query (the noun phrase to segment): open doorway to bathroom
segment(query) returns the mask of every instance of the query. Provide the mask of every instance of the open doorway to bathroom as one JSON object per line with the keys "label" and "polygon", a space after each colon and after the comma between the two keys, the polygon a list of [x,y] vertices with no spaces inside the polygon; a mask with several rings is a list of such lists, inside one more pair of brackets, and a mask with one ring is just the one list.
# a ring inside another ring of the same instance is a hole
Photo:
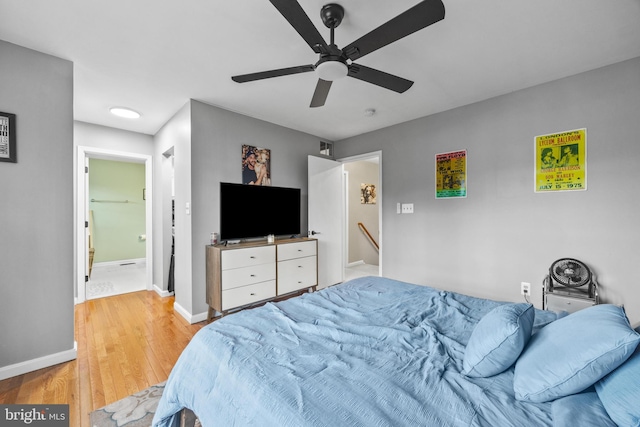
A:
{"label": "open doorway to bathroom", "polygon": [[382,275],[381,256],[382,193],[381,178],[381,152],[376,152],[359,156],[342,159],[345,176],[345,243],[344,248],[345,260],[344,281],[364,276],[378,276]]}
{"label": "open doorway to bathroom", "polygon": [[78,146],[78,186],[77,199],[78,213],[77,265],[78,283],[76,302],[141,290],[152,290],[152,244],[151,240],[152,220],[151,210],[152,202],[152,156]]}
{"label": "open doorway to bathroom", "polygon": [[145,166],[144,162],[105,159],[101,158],[89,158],[88,177],[89,223],[89,279],[86,283],[86,299],[93,299],[133,292],[146,289],[146,209]]}

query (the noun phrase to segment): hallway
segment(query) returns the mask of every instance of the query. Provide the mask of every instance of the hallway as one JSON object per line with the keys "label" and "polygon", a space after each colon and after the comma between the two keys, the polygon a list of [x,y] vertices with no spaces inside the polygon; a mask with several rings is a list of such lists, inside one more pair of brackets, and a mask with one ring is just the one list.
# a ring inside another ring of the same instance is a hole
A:
{"label": "hallway", "polygon": [[344,282],[355,278],[367,276],[379,276],[379,266],[369,264],[362,263],[358,264],[355,264],[351,266],[345,267],[344,272]]}

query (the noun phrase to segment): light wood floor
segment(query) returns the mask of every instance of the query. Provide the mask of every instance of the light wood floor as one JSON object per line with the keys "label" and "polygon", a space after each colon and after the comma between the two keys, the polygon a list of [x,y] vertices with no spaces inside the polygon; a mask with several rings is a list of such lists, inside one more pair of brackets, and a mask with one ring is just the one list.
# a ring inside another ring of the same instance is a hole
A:
{"label": "light wood floor", "polygon": [[173,310],[174,297],[161,298],[154,291],[142,291],[89,301],[75,306],[75,326],[78,355],[76,360],[8,379],[0,382],[0,404],[70,404],[70,426],[89,427],[89,412],[155,384],[166,380],[179,355],[192,337],[205,323],[190,325]]}

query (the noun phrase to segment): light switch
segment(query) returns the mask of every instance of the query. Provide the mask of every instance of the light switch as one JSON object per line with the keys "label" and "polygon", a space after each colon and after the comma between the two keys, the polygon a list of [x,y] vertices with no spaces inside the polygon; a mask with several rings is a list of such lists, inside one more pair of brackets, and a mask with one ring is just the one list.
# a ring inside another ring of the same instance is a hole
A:
{"label": "light switch", "polygon": [[413,203],[403,203],[401,206],[401,210],[403,214],[410,214],[414,212],[414,207]]}

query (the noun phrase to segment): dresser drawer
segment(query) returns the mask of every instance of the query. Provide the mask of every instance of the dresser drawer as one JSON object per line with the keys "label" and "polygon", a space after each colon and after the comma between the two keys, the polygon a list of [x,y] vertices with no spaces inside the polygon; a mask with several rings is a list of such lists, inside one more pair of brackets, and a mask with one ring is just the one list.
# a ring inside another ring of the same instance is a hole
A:
{"label": "dresser drawer", "polygon": [[300,242],[281,244],[277,246],[277,253],[278,261],[281,261],[298,258],[311,256],[315,256],[317,253],[317,245],[316,241],[304,241]]}
{"label": "dresser drawer", "polygon": [[239,287],[222,291],[222,310],[228,310],[263,300],[275,297],[276,295],[276,280],[270,280],[272,281],[263,282],[251,285]]}
{"label": "dresser drawer", "polygon": [[280,295],[317,285],[317,258],[313,256],[278,262],[278,294]]}
{"label": "dresser drawer", "polygon": [[226,270],[222,270],[221,275],[221,289],[224,290],[276,279],[276,262],[272,262],[267,264],[262,264],[248,267]]}
{"label": "dresser drawer", "polygon": [[221,265],[223,270],[245,267],[275,262],[275,246],[262,246],[260,247],[251,247],[239,249],[227,250],[222,251],[221,256]]}

